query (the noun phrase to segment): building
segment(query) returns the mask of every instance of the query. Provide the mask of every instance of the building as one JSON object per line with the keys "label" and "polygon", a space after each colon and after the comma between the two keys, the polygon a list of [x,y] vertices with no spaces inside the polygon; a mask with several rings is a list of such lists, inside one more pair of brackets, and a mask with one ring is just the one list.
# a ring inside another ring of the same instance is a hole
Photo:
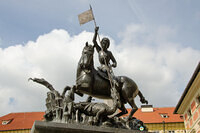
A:
{"label": "building", "polygon": [[11,113],[4,116],[0,117],[0,133],[29,133],[32,127],[35,120],[43,120],[43,118],[44,112],[24,112],[22,113]]}
{"label": "building", "polygon": [[186,129],[187,133],[200,133],[200,63],[199,63],[191,78],[184,91],[175,109],[174,113],[177,114],[182,114],[184,117],[184,122]]}
{"label": "building", "polygon": [[[135,117],[140,120],[143,121],[148,128],[150,132],[159,133],[163,133],[164,130],[165,132],[166,133],[185,133],[184,121],[180,114],[173,114],[175,107],[158,108],[154,108],[151,106],[142,106],[142,108],[138,109],[134,116]],[[44,112],[25,112],[21,113],[11,113],[7,115],[0,117],[0,123],[1,121],[0,128],[0,133],[29,133],[35,120],[43,120],[44,118],[43,119]],[[129,113],[132,109],[128,109]]]}
{"label": "building", "polygon": [[[185,133],[184,121],[182,116],[178,114],[173,114],[175,107],[168,107],[158,108],[154,108],[150,105],[151,106],[147,105],[149,106],[142,106],[142,108],[139,108],[135,114],[134,113],[134,117],[135,117],[140,120],[144,122],[147,127],[149,131],[149,132],[160,133]],[[132,109],[128,109],[128,112],[132,111],[130,110]]]}

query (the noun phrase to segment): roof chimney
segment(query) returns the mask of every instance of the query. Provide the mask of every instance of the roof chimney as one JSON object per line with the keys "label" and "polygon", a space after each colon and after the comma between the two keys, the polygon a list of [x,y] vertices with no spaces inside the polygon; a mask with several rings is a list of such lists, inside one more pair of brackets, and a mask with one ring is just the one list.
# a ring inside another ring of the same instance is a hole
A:
{"label": "roof chimney", "polygon": [[153,112],[153,105],[141,105],[141,112]]}

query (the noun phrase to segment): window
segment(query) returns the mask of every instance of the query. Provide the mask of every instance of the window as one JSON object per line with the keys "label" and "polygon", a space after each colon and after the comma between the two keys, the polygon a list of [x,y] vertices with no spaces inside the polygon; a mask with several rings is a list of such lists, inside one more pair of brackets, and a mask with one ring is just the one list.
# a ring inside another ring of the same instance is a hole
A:
{"label": "window", "polygon": [[191,118],[192,113],[191,115],[191,109],[189,108],[187,112],[189,118],[190,116]]}
{"label": "window", "polygon": [[200,96],[199,94],[196,98],[197,107],[199,104],[200,106]]}
{"label": "window", "polygon": [[161,114],[159,115],[163,118],[168,118],[169,117],[168,114]]}
{"label": "window", "polygon": [[2,125],[6,125],[10,123],[13,119],[9,119],[11,120],[2,120]]}

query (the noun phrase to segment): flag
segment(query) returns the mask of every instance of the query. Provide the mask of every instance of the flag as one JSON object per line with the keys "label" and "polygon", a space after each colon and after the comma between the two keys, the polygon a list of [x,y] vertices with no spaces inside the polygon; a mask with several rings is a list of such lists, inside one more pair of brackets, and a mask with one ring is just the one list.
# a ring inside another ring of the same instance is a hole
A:
{"label": "flag", "polygon": [[93,13],[91,8],[90,10],[88,10],[78,15],[78,17],[80,25],[84,24],[92,20],[94,20],[94,18]]}

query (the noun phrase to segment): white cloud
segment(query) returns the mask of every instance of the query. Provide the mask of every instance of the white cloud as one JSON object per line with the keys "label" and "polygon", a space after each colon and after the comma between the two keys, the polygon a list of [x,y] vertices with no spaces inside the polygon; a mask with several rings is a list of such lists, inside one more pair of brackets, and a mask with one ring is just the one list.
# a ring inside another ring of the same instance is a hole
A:
{"label": "white cloud", "polygon": [[145,96],[149,99],[150,103],[156,106],[175,106],[177,103],[182,93],[184,88],[189,81],[189,79],[199,61],[200,57],[200,51],[193,49],[189,47],[183,47],[179,44],[171,41],[171,38],[176,35],[176,30],[169,27],[163,26],[153,30],[148,29],[143,25],[137,25],[133,24],[133,25],[128,26],[126,30],[120,34],[123,40],[116,48],[118,52],[114,53],[119,57],[118,58],[119,65],[117,69],[117,72],[128,75],[136,80],[140,89],[141,89]]}
{"label": "white cloud", "polygon": [[[0,49],[0,95],[0,115],[2,115],[10,112],[29,111],[40,111],[45,110],[45,100],[47,89],[44,87],[35,83],[26,81],[30,77],[46,78],[54,87],[60,91],[67,85],[71,85],[75,84],[75,77],[77,64],[86,41],[92,42],[93,33],[83,31],[83,32],[75,36],[70,36],[68,32],[64,30],[54,30],[47,34],[39,36],[35,42],[31,41],[24,45],[18,45],[9,47],[4,49]],[[164,28],[156,29],[151,35],[143,25],[131,25],[121,34],[122,38],[122,43],[117,44],[111,39],[111,49],[118,63],[118,67],[114,70],[117,75],[126,75],[135,80],[139,87],[151,104],[158,106],[175,106],[183,90],[182,85],[183,83],[185,85],[193,72],[196,65],[199,60],[200,52],[191,48],[183,48],[178,44],[168,41],[167,36],[171,33],[175,34],[176,32],[166,27]],[[156,40],[157,36],[165,39]],[[96,64],[98,64],[97,55],[95,59]],[[147,43],[156,44],[151,46]],[[139,38],[139,35],[145,35]],[[164,35],[162,29],[164,29]]]}
{"label": "white cloud", "polygon": [[[0,87],[0,107],[1,109],[0,114],[4,114],[9,112],[26,111],[35,111],[44,109],[44,102],[47,89],[42,86],[28,81],[28,77],[35,77],[44,78],[54,85],[54,87],[60,91],[67,85],[71,85],[75,83],[75,75],[76,71],[77,63],[81,54],[82,48],[85,44],[86,41],[91,40],[91,33],[83,32],[76,36],[71,37],[66,31],[62,30],[54,30],[47,34],[40,36],[35,42],[31,41],[24,46],[20,45],[12,46],[5,49],[0,49]],[[13,103],[9,104],[10,98]]]}

